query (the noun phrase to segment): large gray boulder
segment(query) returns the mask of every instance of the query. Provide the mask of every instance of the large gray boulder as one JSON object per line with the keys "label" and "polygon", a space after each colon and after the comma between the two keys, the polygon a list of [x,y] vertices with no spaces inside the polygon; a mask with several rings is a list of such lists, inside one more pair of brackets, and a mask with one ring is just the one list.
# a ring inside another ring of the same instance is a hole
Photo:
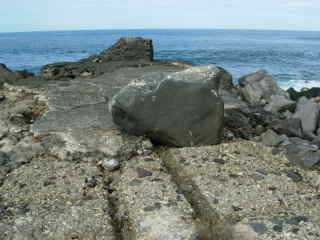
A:
{"label": "large gray boulder", "polygon": [[[248,102],[251,105],[263,105],[268,103],[272,101],[272,96],[282,96],[289,101],[289,97],[288,93],[281,89],[277,84],[273,78],[267,72],[263,70],[259,70],[259,71],[242,77],[239,81],[240,90],[244,100]],[[272,104],[275,105],[274,99]],[[277,108],[281,108],[281,106],[277,106]],[[287,105],[287,103],[284,104]]]}
{"label": "large gray boulder", "polygon": [[146,76],[133,82],[121,90],[112,100],[110,107],[114,122],[124,130],[130,134],[139,135],[146,135],[155,142],[162,144],[181,147],[188,146],[210,145],[220,143],[223,133],[223,123],[224,107],[223,102],[216,92],[216,86],[217,68],[213,65],[204,67],[194,67],[181,72],[166,75],[159,73]]}
{"label": "large gray boulder", "polygon": [[315,137],[315,132],[318,124],[319,118],[319,114],[320,108],[318,104],[312,100],[313,99],[309,100],[307,98],[303,97],[304,98],[300,98],[298,102],[296,111],[293,117],[301,120],[303,133],[307,136],[310,137]]}

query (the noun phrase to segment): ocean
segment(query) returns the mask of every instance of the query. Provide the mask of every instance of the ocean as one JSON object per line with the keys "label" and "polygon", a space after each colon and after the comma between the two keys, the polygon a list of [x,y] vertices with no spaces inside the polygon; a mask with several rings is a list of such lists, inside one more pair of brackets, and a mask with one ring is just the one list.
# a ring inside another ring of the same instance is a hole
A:
{"label": "ocean", "polygon": [[226,69],[233,74],[235,81],[245,74],[261,69],[267,70],[283,88],[294,87],[298,89],[305,87],[320,86],[320,32],[294,31],[236,30],[90,30],[86,31],[27,32],[23,33],[0,33],[0,62],[15,70],[26,69],[36,73],[45,64],[63,61],[75,61],[93,54],[98,53],[109,47],[120,37],[133,36],[140,36],[154,39],[155,59],[165,59],[184,60],[198,65],[209,64],[216,64]]}

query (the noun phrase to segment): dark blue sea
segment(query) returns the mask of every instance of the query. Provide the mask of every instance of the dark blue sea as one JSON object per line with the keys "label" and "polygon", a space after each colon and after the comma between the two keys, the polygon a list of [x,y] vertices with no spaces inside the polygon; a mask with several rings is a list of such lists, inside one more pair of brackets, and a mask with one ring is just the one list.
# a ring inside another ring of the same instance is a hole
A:
{"label": "dark blue sea", "polygon": [[293,86],[297,88],[315,86],[320,86],[320,32],[290,31],[268,31],[246,30],[96,30],[92,31],[69,31],[47,32],[11,33],[0,33],[0,62],[4,63],[13,69],[26,69],[37,73],[42,65],[62,61],[75,61],[93,54],[98,53],[111,45],[119,38],[123,36],[140,36],[154,39],[155,55],[156,59],[166,59],[185,60],[197,64],[216,64],[225,68],[233,74],[235,81],[241,76],[259,69],[265,69],[271,73],[281,86],[286,87]]}

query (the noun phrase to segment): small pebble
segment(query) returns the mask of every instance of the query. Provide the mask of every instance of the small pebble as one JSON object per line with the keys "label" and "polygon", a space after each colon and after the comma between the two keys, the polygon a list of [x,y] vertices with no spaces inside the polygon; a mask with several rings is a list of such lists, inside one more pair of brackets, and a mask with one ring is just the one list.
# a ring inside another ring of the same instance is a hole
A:
{"label": "small pebble", "polygon": [[4,95],[0,95],[0,102],[3,102],[6,98]]}
{"label": "small pebble", "polygon": [[224,165],[226,162],[224,159],[218,158],[216,159],[213,160],[213,161],[218,164]]}
{"label": "small pebble", "polygon": [[87,178],[85,179],[85,183],[87,187],[91,188],[95,188],[96,187],[98,183],[96,178],[97,177],[93,176],[89,178]]}
{"label": "small pebble", "polygon": [[152,176],[152,172],[149,171],[145,169],[141,168],[137,168],[136,170],[139,178],[142,178]]}
{"label": "small pebble", "polygon": [[267,232],[268,230],[268,229],[264,223],[262,223],[254,222],[250,224],[251,228],[257,233],[262,235],[263,234]]}
{"label": "small pebble", "polygon": [[295,182],[299,182],[303,181],[303,178],[300,173],[293,171],[289,171],[287,174],[287,176],[293,180]]}
{"label": "small pebble", "polygon": [[109,171],[114,171],[119,169],[120,168],[120,164],[118,160],[114,159],[106,159],[104,160],[103,160],[101,164],[103,168]]}

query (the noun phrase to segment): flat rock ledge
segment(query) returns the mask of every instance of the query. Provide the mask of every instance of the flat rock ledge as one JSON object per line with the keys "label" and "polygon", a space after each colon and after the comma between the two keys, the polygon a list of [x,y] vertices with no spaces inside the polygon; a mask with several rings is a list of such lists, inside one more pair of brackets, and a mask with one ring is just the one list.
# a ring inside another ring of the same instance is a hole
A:
{"label": "flat rock ledge", "polygon": [[173,149],[163,152],[161,155],[166,166],[180,188],[195,210],[197,215],[208,228],[207,232],[210,239],[215,239],[217,233],[228,224],[232,225],[241,223],[252,228],[257,233],[257,239],[293,239],[305,239],[305,235],[310,239],[319,239],[320,223],[320,209],[317,203],[319,195],[317,180],[319,176],[317,171],[305,171],[289,165],[287,159],[282,155],[273,155],[271,148],[264,147],[260,144],[244,141],[208,147]]}

